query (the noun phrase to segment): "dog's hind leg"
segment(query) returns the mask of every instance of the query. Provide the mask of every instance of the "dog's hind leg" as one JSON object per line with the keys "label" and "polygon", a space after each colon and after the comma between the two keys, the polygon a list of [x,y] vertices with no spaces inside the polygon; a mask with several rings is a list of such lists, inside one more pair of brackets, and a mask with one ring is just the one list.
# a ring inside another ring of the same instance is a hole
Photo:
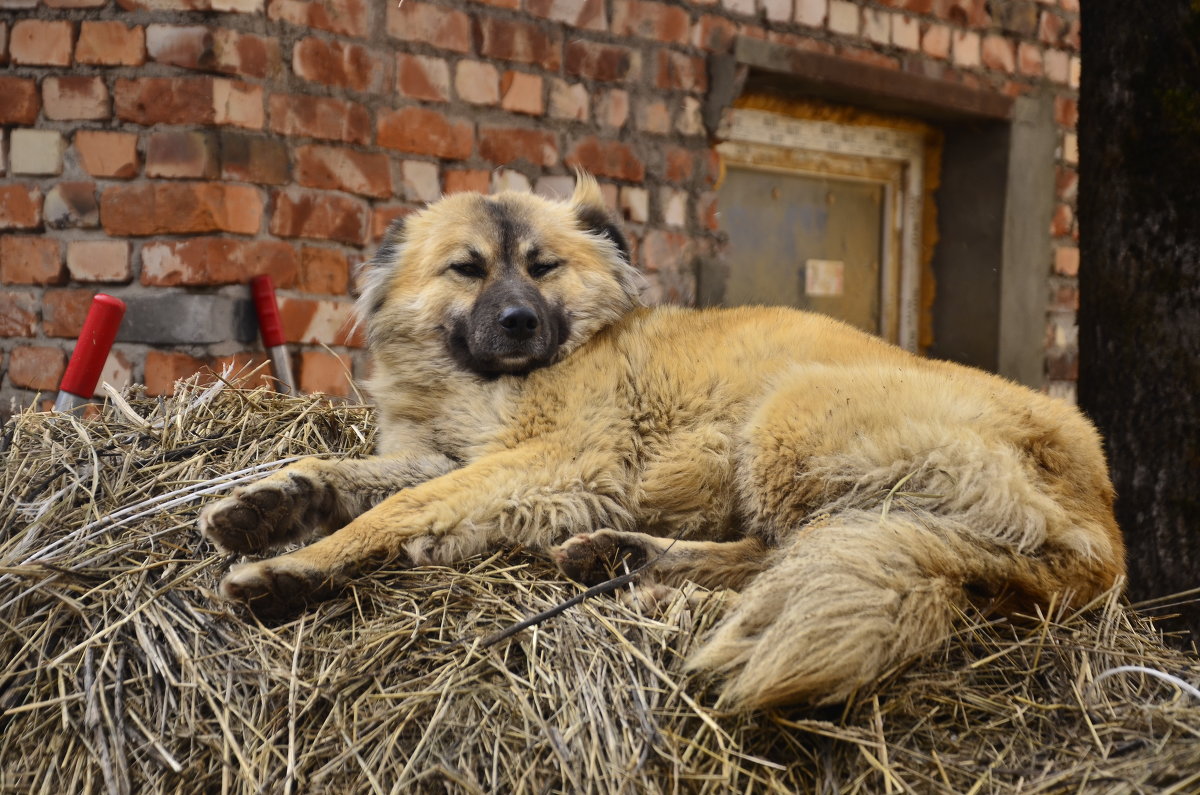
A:
{"label": "dog's hind leg", "polygon": [[749,537],[729,542],[694,541],[655,536],[642,533],[603,529],[595,532],[577,535],[551,550],[552,557],[566,576],[589,586],[648,564],[643,572],[643,579],[668,585],[679,585],[688,580],[708,588],[740,589],[768,566],[769,550],[759,539]]}

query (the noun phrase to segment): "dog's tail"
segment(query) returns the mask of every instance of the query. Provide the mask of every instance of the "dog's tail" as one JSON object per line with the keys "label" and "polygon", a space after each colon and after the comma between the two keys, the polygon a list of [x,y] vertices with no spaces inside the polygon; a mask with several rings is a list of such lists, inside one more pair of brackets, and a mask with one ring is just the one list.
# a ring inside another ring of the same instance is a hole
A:
{"label": "dog's tail", "polygon": [[980,543],[952,520],[935,514],[846,510],[809,524],[775,554],[775,561],[749,585],[708,640],[689,661],[689,668],[709,671],[725,678],[721,704],[731,708],[757,708],[796,703],[819,705],[843,702],[903,660],[928,652],[948,636],[954,619],[970,600],[1005,601],[1004,612],[1028,606],[1027,596],[1038,602],[1044,594],[1022,593],[1050,587],[1043,564],[1031,557]]}

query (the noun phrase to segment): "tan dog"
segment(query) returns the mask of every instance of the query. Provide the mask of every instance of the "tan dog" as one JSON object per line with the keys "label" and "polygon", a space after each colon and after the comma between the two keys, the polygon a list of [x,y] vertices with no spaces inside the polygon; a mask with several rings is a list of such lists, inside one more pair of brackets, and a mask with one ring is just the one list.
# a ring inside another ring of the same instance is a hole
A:
{"label": "tan dog", "polygon": [[288,612],[335,593],[357,571],[386,562],[449,563],[507,543],[550,551],[568,575],[587,582],[605,579],[612,557],[648,564],[645,579],[670,584],[686,580],[743,591],[691,664],[725,676],[725,702],[742,707],[842,701],[901,659],[931,649],[969,602],[1004,611],[1028,610],[1057,598],[1078,605],[1110,587],[1124,571],[1124,547],[1112,514],[1113,495],[1097,433],[1075,408],[977,370],[919,358],[826,317],[778,308],[703,310],[640,308],[625,241],[609,217],[595,182],[583,175],[569,203],[522,194],[453,195],[393,227],[374,261],[361,304],[376,365],[371,390],[379,406],[380,456],[364,460],[304,460],[233,494],[203,512],[203,534],[226,551],[257,552],[314,534],[324,537],[289,554],[233,567],[221,591],[264,615]]}

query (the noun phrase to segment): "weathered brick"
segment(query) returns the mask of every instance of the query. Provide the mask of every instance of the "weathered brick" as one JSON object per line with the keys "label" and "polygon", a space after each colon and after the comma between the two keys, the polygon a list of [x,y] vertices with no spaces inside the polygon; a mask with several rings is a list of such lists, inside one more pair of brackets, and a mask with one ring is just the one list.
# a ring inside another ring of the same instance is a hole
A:
{"label": "weathered brick", "polygon": [[892,40],[894,44],[904,49],[915,52],[920,50],[920,24],[916,18],[894,15],[892,22]]}
{"label": "weathered brick", "polygon": [[148,286],[202,286],[245,283],[255,276],[266,274],[271,276],[276,287],[286,289],[296,284],[300,260],[291,244],[280,241],[247,241],[225,238],[202,237],[179,241],[150,242],[143,246],[141,254],[142,263],[141,284]]}
{"label": "weathered brick", "polygon": [[377,204],[372,207],[371,230],[371,239],[376,242],[380,241],[393,221],[411,214],[414,212],[413,208],[401,205],[389,205]]}
{"label": "weathered brick", "polygon": [[711,52],[718,52],[722,53],[730,51],[734,39],[738,32],[738,25],[731,20],[713,15],[703,15],[693,28],[692,39],[692,45]]}
{"label": "weathered brick", "polygon": [[321,343],[331,345],[345,345],[361,347],[361,338],[355,331],[353,303],[347,300],[317,300],[280,297],[279,304],[281,323],[286,341],[292,343]]}
{"label": "weathered brick", "polygon": [[624,218],[632,223],[643,224],[649,220],[649,195],[646,188],[625,186],[620,188],[619,206]]}
{"label": "weathered brick", "polygon": [[270,233],[283,237],[333,240],[359,246],[365,245],[368,241],[369,211],[364,201],[337,193],[329,193],[297,188],[289,188],[274,193],[273,199],[274,209],[270,224]]}
{"label": "weathered brick", "polygon": [[265,123],[264,104],[264,89],[260,86],[233,80],[217,79],[213,81],[213,123],[220,125],[228,125],[257,130],[262,129]]}
{"label": "weathered brick", "polygon": [[1073,227],[1073,223],[1074,215],[1071,206],[1066,204],[1059,204],[1056,208],[1050,224],[1050,233],[1052,237],[1065,237],[1071,235]]}
{"label": "weathered brick", "polygon": [[501,81],[501,106],[504,110],[538,116],[544,114],[543,89],[543,81],[542,77],[512,70],[507,70]]}
{"label": "weathered brick", "polygon": [[403,192],[406,199],[415,202],[433,202],[441,195],[438,164],[430,162],[405,160],[401,165],[401,173]]}
{"label": "weathered brick", "polygon": [[114,91],[116,114],[120,120],[147,126],[158,124],[198,125],[212,123],[215,117],[213,102],[213,79],[208,77],[182,78],[145,77],[132,79],[123,78],[116,81]]}
{"label": "weathered brick", "polygon": [[471,156],[474,145],[474,129],[471,122],[463,119],[448,117],[436,111],[418,107],[410,107],[379,114],[377,139],[380,146],[411,153],[429,155],[447,159],[465,159]]}
{"label": "weathered brick", "polygon": [[349,281],[350,265],[346,255],[341,250],[314,246],[304,246],[301,253],[299,277],[296,287],[303,292],[336,295],[342,295],[346,293]]}
{"label": "weathered brick", "polygon": [[117,0],[118,5],[122,8],[129,11],[143,10],[150,11],[209,11],[254,14],[262,13],[264,6],[264,0]]}
{"label": "weathered brick", "polygon": [[402,3],[389,3],[387,7],[387,32],[390,36],[405,41],[427,44],[437,48],[463,53],[471,52],[472,45],[471,22],[469,16],[464,12],[413,0],[406,0]]}
{"label": "weathered brick", "polygon": [[820,28],[824,26],[828,13],[828,0],[796,0],[794,10],[794,21],[804,26]]}
{"label": "weathered brick", "polygon": [[270,137],[250,134],[229,130],[222,130],[219,135],[220,149],[220,173],[222,179],[276,185],[290,182],[290,169],[286,145],[280,140]]}
{"label": "weathered brick", "polygon": [[64,20],[52,21],[32,19],[22,19],[14,22],[9,38],[9,55],[12,62],[19,65],[56,66],[70,66],[72,58],[74,23]]}
{"label": "weathered brick", "polygon": [[690,28],[690,16],[684,8],[647,0],[614,0],[613,8],[612,31],[619,36],[634,36],[671,44],[684,45],[688,43]]}
{"label": "weathered brick", "polygon": [[216,138],[211,132],[175,129],[152,132],[148,139],[146,149],[146,175],[150,177],[169,178],[198,178],[215,179],[219,173],[219,161]]}
{"label": "weathered brick", "polygon": [[223,231],[241,234],[255,234],[260,230],[263,210],[263,200],[258,190],[250,186],[216,183],[142,183],[109,187],[101,195],[101,223],[111,236],[142,236]]}
{"label": "weathered brick", "polygon": [[929,26],[922,37],[922,50],[925,54],[938,59],[948,59],[950,51],[951,31],[949,27],[945,25],[934,24]]}
{"label": "weathered brick", "polygon": [[360,104],[333,98],[274,94],[269,98],[270,128],[273,132],[291,136],[301,136],[363,144],[369,143],[371,131],[370,113]]}
{"label": "weathered brick", "polygon": [[74,145],[84,169],[90,176],[126,179],[137,175],[139,167],[139,160],[137,152],[137,135],[130,133],[82,130],[75,133]]}
{"label": "weathered brick", "polygon": [[480,131],[480,153],[485,159],[500,165],[510,165],[523,161],[544,167],[556,165],[559,157],[556,134],[543,130],[507,127],[483,127]]}
{"label": "weathered brick", "polygon": [[41,214],[42,194],[39,188],[33,185],[9,184],[0,186],[0,229],[31,229],[40,226],[42,219]]}
{"label": "weathered brick", "polygon": [[593,175],[636,182],[641,182],[645,175],[645,167],[628,144],[619,141],[603,140],[589,136],[576,143],[564,161],[569,165],[581,167]]}
{"label": "weathered brick", "polygon": [[1078,275],[1079,263],[1080,259],[1079,254],[1079,249],[1075,247],[1059,247],[1055,249],[1054,266],[1055,273],[1063,276],[1074,277]]}
{"label": "weathered brick", "polygon": [[298,375],[300,392],[309,393],[321,393],[329,395],[348,397],[352,395],[351,378],[352,361],[349,356],[342,354],[332,354],[321,351],[303,351],[299,354]]}
{"label": "weathered brick", "polygon": [[61,289],[46,291],[43,297],[42,306],[43,328],[45,335],[50,337],[77,338],[81,331],[95,292],[87,289]]}
{"label": "weathered brick", "polygon": [[1035,45],[1025,42],[1020,42],[1018,46],[1017,59],[1017,69],[1020,74],[1031,77],[1040,77],[1043,73],[1043,63],[1041,50]]}
{"label": "weathered brick", "polygon": [[499,73],[493,64],[478,61],[462,60],[455,67],[455,90],[459,99],[472,104],[483,105],[497,105],[500,99]]}
{"label": "weathered brick", "polygon": [[705,131],[699,98],[691,96],[684,96],[679,113],[675,121],[675,131],[681,135],[692,136],[702,135]]}
{"label": "weathered brick", "polygon": [[12,174],[41,175],[56,175],[61,173],[64,147],[61,133],[53,130],[15,129],[10,133],[10,169]]}
{"label": "weathered brick", "polygon": [[367,0],[270,0],[266,11],[270,19],[284,21],[296,25],[324,30],[339,34],[361,37],[368,33],[368,25]]}
{"label": "weathered brick", "polygon": [[128,282],[132,277],[129,255],[129,245],[127,241],[119,240],[80,240],[68,242],[66,262],[72,280],[80,282],[95,282],[118,283]]}
{"label": "weathered brick", "polygon": [[37,294],[6,289],[0,292],[0,337],[31,337],[35,335],[38,318],[39,303]]}
{"label": "weathered brick", "polygon": [[299,146],[294,150],[296,181],[303,186],[327,190],[337,190],[382,198],[392,196],[392,188],[388,155],[367,153],[344,148],[322,145]]}
{"label": "weathered brick", "polygon": [[187,68],[264,78],[278,73],[281,66],[280,46],[276,39],[241,33],[230,29],[201,26],[180,26],[153,24],[146,28],[146,44],[150,57],[158,62]]}
{"label": "weathered brick", "polygon": [[445,60],[439,58],[401,53],[397,55],[396,76],[397,90],[400,95],[414,99],[439,102],[445,102],[449,99],[450,79],[449,66]]}
{"label": "weathered brick", "polygon": [[676,89],[701,93],[707,91],[707,67],[704,59],[672,51],[659,51],[658,62],[657,84],[660,89]]}
{"label": "weathered brick", "polygon": [[60,9],[89,8],[100,8],[107,4],[107,0],[41,0],[46,7]]}
{"label": "weathered brick", "polygon": [[563,23],[572,28],[605,32],[608,28],[604,2],[600,0],[526,0],[526,10],[536,16]]}
{"label": "weathered brick", "polygon": [[665,170],[664,175],[667,180],[674,183],[683,183],[688,181],[694,173],[695,160],[691,151],[680,147],[672,147],[665,152]]}
{"label": "weathered brick", "polygon": [[52,76],[44,79],[42,83],[43,105],[46,118],[52,120],[97,120],[109,118],[110,108],[108,89],[100,77]]}
{"label": "weathered brick", "polygon": [[602,93],[597,103],[596,112],[597,121],[604,126],[616,129],[623,127],[629,116],[629,93],[621,89],[611,89]]}
{"label": "weathered brick", "polygon": [[1064,127],[1071,128],[1076,127],[1078,120],[1078,102],[1070,97],[1057,96],[1054,101],[1055,109],[1055,118],[1058,124]]}
{"label": "weathered brick", "polygon": [[492,171],[490,192],[494,194],[509,191],[519,193],[528,193],[533,189],[529,179],[521,172],[508,168],[500,168]]}
{"label": "weathered brick", "polygon": [[1048,49],[1043,52],[1043,58],[1046,77],[1055,83],[1066,84],[1069,79],[1069,67],[1070,57],[1068,53],[1062,50]]}
{"label": "weathered brick", "polygon": [[542,27],[534,24],[512,20],[488,17],[478,21],[480,54],[487,58],[511,61],[535,65],[552,73],[561,67],[562,37],[556,33],[550,34]]}
{"label": "weathered brick", "polygon": [[1015,47],[1013,42],[1001,35],[989,34],[982,40],[981,60],[985,67],[1011,74],[1015,69],[1016,64]]}
{"label": "weathered brick", "polygon": [[1053,10],[1047,9],[1041,12],[1038,29],[1038,38],[1044,43],[1051,46],[1058,46],[1062,43],[1063,33],[1066,26],[1062,17]]}
{"label": "weathered brick", "polygon": [[551,117],[576,121],[587,121],[589,117],[590,96],[586,86],[580,83],[569,83],[553,76],[550,80],[550,103],[549,112]]}
{"label": "weathered brick", "polygon": [[671,122],[670,112],[665,102],[656,99],[651,101],[641,100],[637,109],[636,120],[637,129],[652,134],[664,135],[670,132]]}
{"label": "weathered brick", "polygon": [[105,66],[141,66],[145,61],[145,32],[141,25],[130,26],[114,21],[82,21],[75,52],[76,63]]}
{"label": "weathered brick", "polygon": [[292,68],[295,74],[305,80],[361,92],[379,92],[386,84],[387,70],[382,57],[363,46],[309,37],[300,40],[293,48]]}
{"label": "weathered brick", "polygon": [[485,194],[489,191],[490,177],[490,172],[481,170],[447,170],[444,176],[444,193],[449,194],[463,192],[476,192]]}
{"label": "weathered brick", "polygon": [[958,66],[966,68],[978,67],[981,63],[981,39],[978,33],[971,31],[954,31],[952,35],[952,51],[954,63]]}
{"label": "weathered brick", "polygon": [[0,96],[4,97],[4,101],[0,103],[0,124],[11,125],[31,125],[36,122],[41,108],[40,97],[35,80],[8,76],[0,76]]}
{"label": "weathered brick", "polygon": [[146,354],[144,366],[144,378],[147,394],[153,396],[167,396],[173,394],[176,382],[189,377],[206,369],[206,364],[204,360],[183,353],[152,350]]}
{"label": "weathered brick", "polygon": [[223,356],[213,357],[208,366],[214,373],[229,373],[228,378],[246,388],[275,387],[270,361],[264,354],[256,352],[241,352]]}
{"label": "weathered brick", "polygon": [[859,32],[861,13],[860,8],[852,2],[845,2],[841,0],[830,0],[828,12],[828,27],[832,32],[849,36],[857,36]]}
{"label": "weathered brick", "polygon": [[9,62],[8,41],[8,31],[9,23],[3,20],[0,24],[0,64],[6,64]]}
{"label": "weathered brick", "polygon": [[95,182],[81,182],[61,181],[55,183],[46,196],[43,207],[43,218],[47,227],[54,229],[77,227],[97,227],[99,222]]}
{"label": "weathered brick", "polygon": [[60,348],[42,346],[22,346],[14,349],[9,357],[8,378],[15,386],[44,391],[56,390],[66,367],[66,353]]}
{"label": "weathered brick", "polygon": [[566,72],[571,75],[607,82],[634,80],[640,73],[640,55],[630,47],[573,39],[566,44],[565,64]]}
{"label": "weathered brick", "polygon": [[863,10],[862,21],[862,35],[867,41],[878,44],[887,45],[891,39],[891,15],[884,11],[877,9],[868,8]]}
{"label": "weathered brick", "polygon": [[36,236],[0,235],[0,283],[9,284],[63,284],[66,279],[66,272],[62,262],[60,242],[55,238]]}

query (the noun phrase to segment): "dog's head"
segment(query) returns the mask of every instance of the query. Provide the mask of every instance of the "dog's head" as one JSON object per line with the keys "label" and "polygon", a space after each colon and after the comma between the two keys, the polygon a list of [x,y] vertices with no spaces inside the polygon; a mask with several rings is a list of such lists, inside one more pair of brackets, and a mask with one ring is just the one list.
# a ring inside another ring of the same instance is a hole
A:
{"label": "dog's head", "polygon": [[529,194],[507,192],[492,196],[469,193],[451,195],[392,225],[365,275],[359,306],[360,317],[366,322],[371,349],[379,355],[393,345],[437,346],[456,367],[485,378],[524,374],[557,361],[638,304],[638,276],[629,261],[628,245],[604,205],[597,183],[589,176],[580,173],[572,199],[561,203]]}

